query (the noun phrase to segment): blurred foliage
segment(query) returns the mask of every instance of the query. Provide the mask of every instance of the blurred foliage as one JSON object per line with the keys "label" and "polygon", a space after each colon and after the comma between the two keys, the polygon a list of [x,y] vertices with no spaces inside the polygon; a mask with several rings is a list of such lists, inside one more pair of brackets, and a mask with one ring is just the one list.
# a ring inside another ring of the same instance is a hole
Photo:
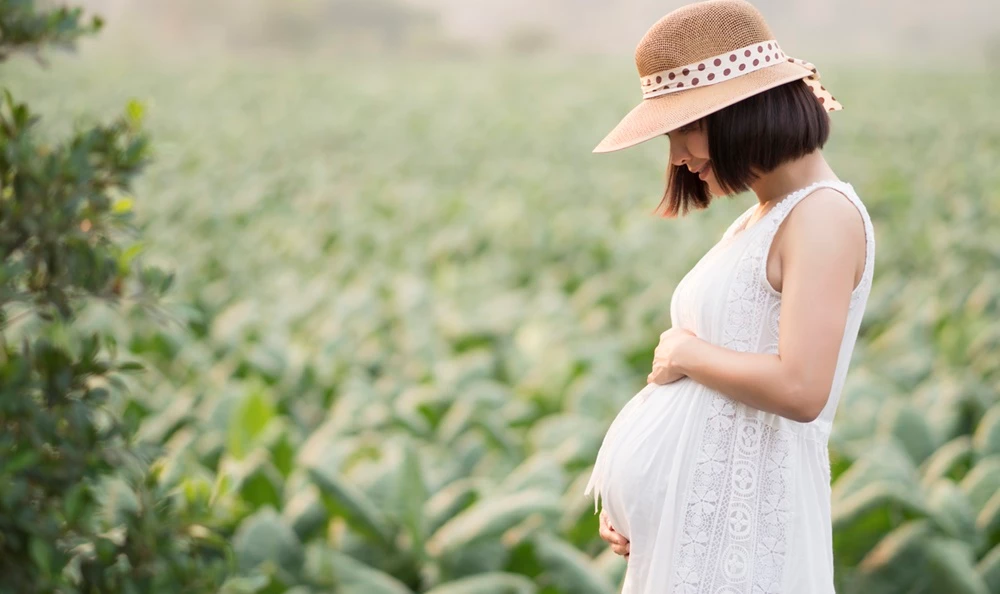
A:
{"label": "blurred foliage", "polygon": [[[749,203],[725,200],[678,222],[649,217],[659,198],[667,145],[654,141],[622,154],[594,157],[588,151],[635,101],[632,70],[599,62],[329,63],[212,62],[156,65],[119,56],[112,69],[104,57],[41,79],[27,70],[4,71],[51,111],[68,118],[120,104],[118,79],[155,105],[147,123],[157,133],[157,161],[139,181],[146,257],[178,269],[172,312],[180,324],[138,324],[93,309],[78,322],[114,336],[121,348],[149,363],[150,373],[128,378],[135,398],[126,410],[144,442],[165,448],[152,476],[158,488],[177,493],[178,513],[208,515],[232,545],[242,576],[226,587],[245,591],[309,593],[612,593],[625,566],[599,539],[592,501],[582,492],[605,428],[620,406],[643,384],[674,285]],[[848,593],[999,592],[1000,556],[996,498],[1000,327],[1000,248],[992,231],[1000,224],[1000,122],[995,116],[995,81],[975,73],[938,74],[934,87],[908,72],[824,68],[824,79],[848,108],[836,116],[828,157],[868,204],[880,240],[875,285],[831,445],[838,592]]]}
{"label": "blurred foliage", "polygon": [[[323,50],[338,54],[375,53],[396,53],[403,51],[441,49],[451,44],[442,28],[437,11],[402,0],[297,0],[291,3],[268,0],[215,0],[211,2],[196,0],[177,0],[168,4],[135,8],[129,13],[128,22],[139,28],[152,26],[151,34],[159,34],[170,31],[175,43],[204,41],[203,37],[214,37],[232,49],[267,49],[300,52]],[[163,21],[169,24],[165,27],[156,25]]]}
{"label": "blurred foliage", "polygon": [[543,27],[527,25],[522,25],[511,30],[505,37],[504,48],[512,54],[528,56],[550,51],[557,45],[552,33]]}
{"label": "blurred foliage", "polygon": [[985,58],[984,62],[991,73],[995,76],[1000,72],[1000,31],[998,33],[986,39],[983,43],[983,54]]}
{"label": "blurred foliage", "polygon": [[88,22],[84,20],[82,9],[59,6],[50,8],[44,7],[39,8],[34,0],[1,0],[0,5],[0,61],[8,59],[14,52],[26,52],[36,55],[45,45],[71,49],[74,42],[82,36],[96,32],[102,27],[101,18],[94,17]]}
{"label": "blurred foliage", "polygon": [[[39,140],[39,118],[5,88],[0,115],[0,428],[0,593],[130,592],[212,591],[227,568],[225,541],[178,509],[146,470],[146,453],[130,444],[130,428],[115,411],[114,399],[123,395],[122,374],[142,369],[138,361],[118,361],[113,338],[74,325],[77,315],[91,303],[119,304],[124,298],[147,306],[168,286],[170,277],[155,268],[138,265],[136,244],[127,240],[132,214],[131,181],[147,162],[147,141],[138,129],[143,108],[135,102],[112,124],[81,129],[62,142],[51,144]],[[39,11],[30,0],[0,1],[0,58],[17,52],[36,53],[47,43],[70,44],[80,35],[100,28],[99,20],[83,27],[80,12],[61,8]]]}
{"label": "blurred foliage", "polygon": [[282,3],[269,3],[263,6],[260,14],[261,26],[244,33],[245,42],[254,45],[264,44],[278,47],[304,49],[334,45],[345,51],[363,49],[395,52],[412,47],[422,38],[442,36],[434,13],[416,8],[410,4],[396,0],[310,0],[291,9]]}

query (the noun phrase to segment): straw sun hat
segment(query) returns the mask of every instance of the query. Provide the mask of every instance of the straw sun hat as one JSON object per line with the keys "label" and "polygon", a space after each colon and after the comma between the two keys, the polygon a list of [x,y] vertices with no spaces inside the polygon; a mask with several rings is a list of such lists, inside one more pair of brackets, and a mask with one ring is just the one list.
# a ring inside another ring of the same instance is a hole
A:
{"label": "straw sun hat", "polygon": [[748,97],[795,80],[803,79],[828,112],[843,108],[820,83],[817,69],[810,63],[787,56],[779,46],[763,17],[751,4],[742,0],[706,0],[681,7],[665,16],[648,30],[636,49],[635,59],[644,99],[593,150],[598,153],[620,150],[667,133]]}

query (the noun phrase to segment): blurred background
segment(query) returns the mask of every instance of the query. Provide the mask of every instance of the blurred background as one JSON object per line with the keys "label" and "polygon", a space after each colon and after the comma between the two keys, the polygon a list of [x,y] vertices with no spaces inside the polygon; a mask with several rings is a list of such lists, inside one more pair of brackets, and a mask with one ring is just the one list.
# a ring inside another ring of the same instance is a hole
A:
{"label": "blurred background", "polygon": [[[101,333],[105,350],[146,366],[110,384],[107,410],[125,420],[138,457],[129,474],[108,469],[88,487],[100,529],[91,557],[125,575],[102,591],[198,591],[380,594],[617,593],[625,564],[600,541],[593,501],[582,494],[604,432],[619,408],[644,385],[674,285],[755,198],[741,195],[675,221],[657,218],[669,150],[665,139],[612,155],[591,155],[592,148],[640,98],[631,54],[647,27],[683,2],[639,0],[295,0],[76,0],[86,13],[105,17],[104,31],[81,40],[75,53],[44,52],[45,68],[24,56],[0,63],[0,83],[42,116],[37,134],[51,142],[124,112],[148,133],[150,161],[127,195],[135,229],[127,238],[129,257],[175,275],[156,309],[81,305],[71,330]],[[756,2],[788,54],[814,62],[846,110],[834,114],[827,158],[868,204],[879,241],[875,282],[830,445],[838,593],[1000,594],[1000,9],[990,1],[760,0]],[[60,546],[36,537],[19,549],[41,578],[79,582]],[[172,529],[185,537],[156,588],[134,569],[153,558]],[[24,321],[4,327],[15,338],[42,329]],[[0,591],[28,592],[2,574]],[[125,542],[144,542],[143,554],[122,553]],[[160,533],[144,517],[157,510]]]}
{"label": "blurred background", "polygon": [[[270,0],[178,0],[168,3],[144,3],[133,0],[85,0],[75,3],[107,17],[115,32],[149,46],[160,42],[164,51],[234,50],[269,49],[281,51],[353,50],[405,50],[408,54],[431,51],[454,58],[501,50],[531,52],[547,49],[564,53],[626,56],[651,24],[684,2],[653,0],[623,0],[615,3],[592,0],[550,0],[535,3],[527,0],[463,2],[456,0],[297,0],[289,3]],[[873,3],[856,0],[762,0],[755,3],[784,44],[816,59],[841,56],[862,61],[891,57],[948,64],[954,59],[984,61],[995,56],[999,16],[996,4],[980,0],[957,0],[948,3],[888,1]]]}

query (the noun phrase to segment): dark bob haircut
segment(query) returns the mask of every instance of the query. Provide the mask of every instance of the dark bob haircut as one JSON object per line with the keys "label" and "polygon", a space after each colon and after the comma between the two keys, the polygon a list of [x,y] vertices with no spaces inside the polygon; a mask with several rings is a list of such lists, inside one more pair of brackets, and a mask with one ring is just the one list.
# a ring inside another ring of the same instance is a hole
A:
{"label": "dark bob haircut", "polygon": [[[754,95],[702,118],[696,123],[707,128],[709,154],[715,176],[721,188],[729,195],[746,191],[759,176],[773,170],[783,163],[802,157],[824,146],[829,136],[830,120],[826,110],[802,80],[796,80]],[[668,217],[707,207],[711,199],[707,183],[683,166],[669,165],[667,189],[659,208]]]}

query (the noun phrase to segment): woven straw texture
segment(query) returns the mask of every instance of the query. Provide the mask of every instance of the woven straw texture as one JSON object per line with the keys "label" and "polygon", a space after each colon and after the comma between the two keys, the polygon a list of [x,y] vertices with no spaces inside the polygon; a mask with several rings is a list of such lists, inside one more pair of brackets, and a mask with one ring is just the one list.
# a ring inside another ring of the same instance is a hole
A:
{"label": "woven straw texture", "polygon": [[[668,14],[650,28],[639,43],[635,55],[636,66],[640,77],[698,62],[745,46],[775,38],[763,17],[751,4],[742,0],[707,0],[682,7]],[[599,153],[620,150],[664,134],[750,96],[785,83],[804,78],[812,74],[811,70],[798,63],[784,62],[722,82],[644,100],[621,121],[593,151]]]}
{"label": "woven straw texture", "polygon": [[685,6],[670,13],[651,27],[637,46],[635,59],[640,78],[659,71],[678,67],[774,38],[773,34],[760,13],[750,4],[741,0],[709,0]]}

